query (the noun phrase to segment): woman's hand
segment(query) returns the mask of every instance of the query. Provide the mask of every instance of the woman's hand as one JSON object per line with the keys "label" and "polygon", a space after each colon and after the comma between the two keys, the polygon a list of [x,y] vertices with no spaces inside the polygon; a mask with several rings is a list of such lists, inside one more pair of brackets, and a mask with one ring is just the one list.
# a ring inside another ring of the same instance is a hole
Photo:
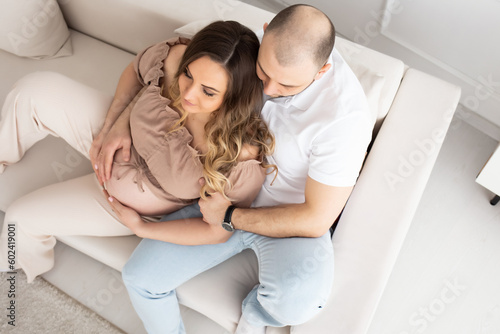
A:
{"label": "woman's hand", "polygon": [[115,152],[122,149],[123,157],[125,161],[129,161],[130,157],[130,150],[132,141],[131,136],[129,122],[128,118],[124,117],[119,117],[113,125],[108,131],[102,130],[92,143],[89,153],[92,165],[99,181],[102,187],[104,182],[110,179]]}
{"label": "woman's hand", "polygon": [[134,234],[139,235],[142,227],[147,223],[142,220],[140,215],[134,210],[120,203],[118,200],[111,196],[109,194],[106,190],[103,190],[104,194],[108,200],[108,202],[115,213],[118,217],[121,223],[130,229]]}

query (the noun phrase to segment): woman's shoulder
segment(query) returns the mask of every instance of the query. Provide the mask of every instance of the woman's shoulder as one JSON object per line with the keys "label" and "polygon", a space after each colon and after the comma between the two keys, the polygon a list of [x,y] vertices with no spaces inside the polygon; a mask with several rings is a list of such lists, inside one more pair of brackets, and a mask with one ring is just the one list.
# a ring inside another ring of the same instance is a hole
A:
{"label": "woman's shoulder", "polygon": [[166,73],[166,74],[170,74],[172,77],[176,73],[180,65],[182,57],[188,45],[184,44],[176,44],[172,46],[171,46],[168,54],[164,61],[164,69]]}
{"label": "woman's shoulder", "polygon": [[171,58],[173,61],[168,60],[169,71],[178,71],[175,67],[177,58],[177,67],[179,63],[186,46],[189,42],[188,39],[177,37],[157,43],[146,48],[139,53],[135,58],[133,63],[139,79],[143,84],[147,85],[151,84],[158,85],[161,79],[167,71],[167,59]]}
{"label": "woman's shoulder", "polygon": [[253,145],[247,144],[243,144],[243,146],[237,159],[240,163],[242,161],[253,160],[257,160],[259,156],[259,147]]}

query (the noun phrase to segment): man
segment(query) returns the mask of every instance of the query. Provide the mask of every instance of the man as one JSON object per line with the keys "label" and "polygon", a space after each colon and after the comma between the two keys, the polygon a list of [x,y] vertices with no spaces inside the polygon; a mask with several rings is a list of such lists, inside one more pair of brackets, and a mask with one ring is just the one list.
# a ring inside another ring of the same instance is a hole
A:
{"label": "man", "polygon": [[[335,33],[333,25],[325,14],[311,6],[295,5],[282,11],[265,27],[257,63],[257,74],[263,83],[266,100],[262,114],[276,138],[276,150],[268,162],[278,166],[278,174],[273,183],[274,174],[269,175],[251,209],[235,208],[217,192],[199,203],[205,221],[210,224],[217,224],[234,233],[225,244],[186,247],[147,239],[143,240],[125,267],[123,277],[134,305],[149,332],[168,333],[183,333],[184,329],[179,312],[175,289],[184,282],[247,248],[253,249],[259,261],[259,282],[243,301],[242,314],[236,333],[265,333],[266,326],[283,326],[304,323],[320,311],[329,295],[333,281],[333,251],[329,229],[344,207],[357,178],[371,134],[372,122],[362,88],[352,72],[333,47]],[[168,216],[169,220],[199,215],[197,208],[190,207]],[[306,266],[311,259],[315,261],[313,266]]]}

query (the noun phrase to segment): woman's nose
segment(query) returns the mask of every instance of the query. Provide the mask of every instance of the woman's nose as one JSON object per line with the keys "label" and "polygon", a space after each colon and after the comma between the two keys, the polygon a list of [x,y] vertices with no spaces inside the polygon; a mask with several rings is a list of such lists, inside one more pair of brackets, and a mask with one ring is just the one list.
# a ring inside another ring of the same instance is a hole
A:
{"label": "woman's nose", "polygon": [[194,97],[194,92],[193,85],[188,85],[185,87],[184,94],[184,98],[187,100],[191,101]]}

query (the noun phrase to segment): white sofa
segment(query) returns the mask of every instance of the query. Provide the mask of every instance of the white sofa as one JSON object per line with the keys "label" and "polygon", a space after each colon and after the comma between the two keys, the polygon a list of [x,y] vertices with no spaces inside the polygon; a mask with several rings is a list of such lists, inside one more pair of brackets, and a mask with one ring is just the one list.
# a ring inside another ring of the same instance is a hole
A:
{"label": "white sofa", "polygon": [[[324,333],[351,334],[369,333],[370,324],[431,171],[459,99],[460,89],[441,80],[406,66],[400,61],[338,37],[336,46],[361,81],[373,111],[376,135],[359,179],[340,219],[333,237],[336,264],[334,286],[329,302],[321,314],[305,324],[293,328],[293,333],[316,334]],[[153,43],[175,35],[174,30],[190,22],[209,19],[235,19],[257,30],[275,14],[232,0],[188,0],[183,2],[171,0],[59,0],[61,10],[70,29],[73,54],[65,57],[39,60],[24,58],[0,50],[0,99],[2,103],[12,84],[24,75],[39,70],[55,71],[112,94],[121,72],[139,50]],[[111,238],[75,237],[60,238],[56,250],[56,267],[42,277],[89,307],[129,334],[146,332],[132,308],[118,273],[139,241],[136,236]],[[257,280],[256,258],[250,250],[245,252],[184,284],[178,292],[188,333],[233,333],[239,318],[241,301]],[[46,138],[30,150],[21,162],[8,168],[0,177],[0,210],[4,212],[15,199],[42,186],[92,172],[89,162],[59,139]],[[287,333],[291,330],[287,327],[268,331],[272,333]]]}

